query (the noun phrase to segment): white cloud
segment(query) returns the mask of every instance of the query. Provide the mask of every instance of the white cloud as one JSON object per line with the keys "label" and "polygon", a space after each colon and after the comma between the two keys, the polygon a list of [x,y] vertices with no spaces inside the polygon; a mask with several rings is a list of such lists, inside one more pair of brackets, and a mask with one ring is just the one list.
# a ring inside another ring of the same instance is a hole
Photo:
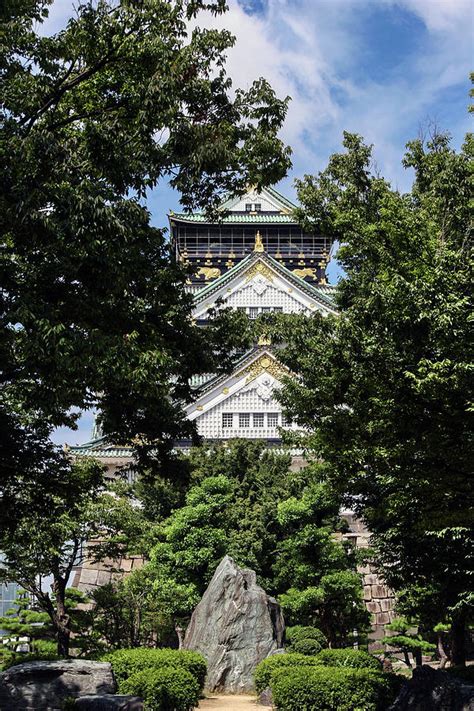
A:
{"label": "white cloud", "polygon": [[[210,22],[213,26],[226,27],[237,36],[236,46],[229,52],[228,69],[235,85],[246,87],[254,77],[265,76],[280,96],[291,95],[292,100],[282,136],[294,149],[294,173],[313,172],[323,167],[329,154],[339,147],[343,129],[359,132],[375,146],[375,155],[381,171],[403,190],[409,187],[410,177],[402,168],[400,163],[405,142],[416,136],[419,125],[428,118],[437,118],[437,104],[443,92],[464,82],[466,87],[466,105],[471,55],[471,35],[468,31],[472,6],[469,0],[383,0],[388,10],[403,10],[412,14],[426,26],[420,30],[419,48],[409,56],[397,58],[391,73],[377,81],[354,71],[375,39],[363,23],[374,7],[380,12],[381,3],[365,0],[269,0],[264,14],[248,14],[244,0],[231,0],[229,13]],[[457,134],[464,130],[468,121],[465,114],[451,119],[451,125],[440,125]]]}

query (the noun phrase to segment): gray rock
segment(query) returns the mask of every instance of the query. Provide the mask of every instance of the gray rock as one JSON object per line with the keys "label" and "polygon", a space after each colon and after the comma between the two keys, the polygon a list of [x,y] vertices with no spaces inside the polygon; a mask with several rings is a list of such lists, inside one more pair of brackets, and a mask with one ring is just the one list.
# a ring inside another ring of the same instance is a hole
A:
{"label": "gray rock", "polygon": [[90,695],[77,698],[74,709],[78,711],[143,711],[143,700],[138,697],[122,695]]}
{"label": "gray rock", "polygon": [[185,635],[184,648],[201,652],[208,662],[208,672],[205,686],[211,691],[242,693],[253,690],[253,673],[258,663],[283,646],[284,632],[284,622],[279,604],[257,585],[255,571],[239,568],[230,557],[226,556],[219,565],[200,602],[195,609]]}
{"label": "gray rock", "polygon": [[389,711],[474,711],[474,686],[458,679],[445,671],[434,669],[426,665],[414,669],[412,678],[404,684],[396,700],[389,709]]}
{"label": "gray rock", "polygon": [[65,698],[94,694],[112,694],[116,691],[116,687],[110,663],[70,659],[57,661],[36,661],[19,664],[9,668],[0,675],[0,710],[5,711],[18,711],[22,710],[51,711],[62,708]]}
{"label": "gray rock", "polygon": [[263,706],[272,707],[273,707],[273,697],[272,692],[270,687],[265,688],[260,694],[258,698],[258,704]]}

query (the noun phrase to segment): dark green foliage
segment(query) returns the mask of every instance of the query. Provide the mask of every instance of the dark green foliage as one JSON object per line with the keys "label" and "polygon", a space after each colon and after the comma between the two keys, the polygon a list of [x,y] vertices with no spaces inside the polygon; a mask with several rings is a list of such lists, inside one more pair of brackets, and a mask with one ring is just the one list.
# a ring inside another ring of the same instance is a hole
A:
{"label": "dark green foliage", "polygon": [[312,667],[277,671],[272,675],[271,686],[274,702],[279,711],[386,711],[394,697],[393,685],[389,676],[366,669],[337,668],[329,667]]}
{"label": "dark green foliage", "polygon": [[291,647],[291,652],[299,653],[308,656],[312,656],[316,654],[321,651],[322,647],[318,640],[314,639],[307,639],[303,638],[294,642]]}
{"label": "dark green foliage", "polygon": [[[370,617],[362,600],[362,589],[360,575],[350,570],[341,570],[321,577],[318,585],[310,585],[301,589],[291,587],[279,597],[285,613],[290,622],[303,622],[317,624],[322,630],[325,636],[333,646],[343,646],[350,643],[354,628],[358,630],[359,635],[363,636],[370,626]],[[308,560],[307,564],[310,580],[317,580],[317,570],[312,571]]]}
{"label": "dark green foliage", "polygon": [[[39,608],[27,593],[20,593],[16,602],[15,607],[8,611],[5,617],[0,618],[0,629],[5,635],[1,637],[0,652],[0,667],[4,669],[16,664],[28,661],[58,659],[57,631],[48,613]],[[83,633],[90,620],[90,614],[77,606],[88,601],[86,596],[80,591],[73,588],[67,588],[65,595],[65,610],[70,619],[70,629],[75,633],[73,645],[75,655],[81,656],[85,650],[89,651],[86,637]],[[27,638],[28,652],[17,651],[20,638]],[[54,607],[56,601],[54,594],[51,601]]]}
{"label": "dark green foliage", "polygon": [[254,676],[254,680],[257,693],[261,693],[265,689],[269,687],[271,679],[275,671],[282,669],[286,671],[294,668],[309,667],[321,664],[315,657],[307,656],[302,654],[292,653],[286,653],[282,654],[276,654],[268,657],[258,664],[255,670]]}
{"label": "dark green foliage", "polygon": [[205,660],[199,653],[185,650],[146,648],[136,648],[134,649],[121,649],[103,656],[101,660],[110,662],[121,692],[124,681],[136,673],[146,670],[157,670],[163,668],[183,669],[190,673],[196,681],[199,689],[203,688],[207,668]]}
{"label": "dark green foliage", "polygon": [[[102,544],[94,546],[91,556],[98,560],[108,557],[116,558],[124,554],[137,539],[142,527],[142,519],[139,509],[128,500],[116,495],[112,488],[104,486],[102,465],[85,457],[72,463],[64,458],[59,468],[52,467],[48,472],[51,476],[51,482],[28,480],[20,479],[18,489],[10,498],[19,502],[15,527],[8,526],[1,537],[2,558],[0,565],[0,580],[17,582],[21,588],[33,596],[33,606],[48,615],[55,631],[60,656],[68,656],[71,632],[75,631],[68,598],[67,585],[74,567],[81,559],[87,542],[102,537]],[[42,582],[48,575],[52,577],[52,592]],[[41,507],[37,506],[39,493],[45,494]],[[103,539],[104,530],[108,531],[107,540]],[[33,501],[34,505],[27,507]]]}
{"label": "dark green foliage", "polygon": [[[439,134],[409,143],[404,164],[414,170],[414,188],[403,196],[371,169],[371,150],[358,135],[344,133],[344,152],[331,157],[326,170],[297,182],[301,222],[343,245],[337,254],[345,273],[336,291],[341,314],[338,318],[300,317],[283,326],[281,337],[289,345],[279,355],[297,377],[288,382],[281,399],[290,416],[310,434],[305,445],[327,463],[326,473],[333,487],[345,497],[347,505],[361,515],[371,531],[375,560],[388,585],[397,593],[406,594],[404,611],[430,630],[439,622],[450,624],[450,644],[455,662],[465,660],[464,637],[472,607],[472,512],[465,502],[473,500],[473,384],[472,291],[473,257],[471,196],[474,141],[470,134],[460,152],[452,150],[448,136]],[[417,592],[429,590],[430,602]]]}
{"label": "dark green foliage", "polygon": [[374,656],[362,650],[350,649],[324,649],[315,656],[319,664],[334,667],[341,667],[357,669],[369,669],[377,671],[381,671],[382,667],[382,663]]}
{"label": "dark green foliage", "polygon": [[408,653],[412,653],[417,665],[421,665],[422,661],[422,654],[429,654],[433,655],[437,647],[426,640],[417,632],[415,627],[402,617],[397,617],[390,623],[386,625],[385,630],[386,631],[399,633],[392,636],[387,635],[383,641],[386,645],[403,652],[405,660],[408,666],[411,666]]}
{"label": "dark green foliage", "polygon": [[98,654],[121,648],[160,646],[175,646],[178,641],[173,620],[178,617],[183,604],[187,607],[199,602],[192,589],[184,585],[174,584],[170,581],[166,584],[158,585],[154,575],[145,567],[122,579],[100,587],[92,592],[91,597],[94,604],[94,610],[90,617],[88,635],[90,653]]}
{"label": "dark green foliage", "polygon": [[286,642],[291,645],[302,639],[313,639],[319,642],[321,648],[327,647],[327,640],[323,633],[317,628],[308,626],[296,625],[294,626],[286,627]]}
{"label": "dark green foliage", "polygon": [[[52,425],[73,423],[78,409],[98,405],[106,433],[123,441],[142,434],[142,443],[164,449],[178,433],[191,432],[181,407],[191,396],[189,376],[229,362],[229,353],[237,341],[235,328],[215,322],[205,334],[189,319],[192,299],[184,290],[186,274],[173,260],[165,231],[151,226],[145,200],[149,191],[165,178],[180,192],[184,207],[214,208],[223,193],[243,191],[248,182],[260,186],[278,181],[289,167],[289,152],[277,137],[286,113],[287,100],[279,100],[265,80],[259,79],[246,90],[232,89],[224,68],[226,52],[235,40],[227,30],[190,29],[189,20],[207,9],[218,15],[226,9],[223,1],[152,0],[147,3],[79,3],[60,33],[46,37],[40,27],[49,10],[44,0],[21,0],[1,4],[0,17],[3,29],[1,89],[3,108],[0,137],[1,175],[0,229],[2,249],[1,353],[3,394],[11,409]],[[229,321],[243,324],[238,314]]]}
{"label": "dark green foliage", "polygon": [[239,565],[255,569],[260,584],[270,593],[278,596],[291,623],[320,626],[325,636],[335,645],[346,645],[355,627],[363,634],[370,618],[363,604],[360,576],[355,573],[355,562],[352,549],[335,540],[334,532],[339,526],[339,500],[321,480],[322,464],[313,464],[297,472],[289,471],[290,457],[266,450],[263,442],[235,440],[224,444],[206,445],[192,450],[188,461],[190,485],[183,506],[176,508],[170,516],[151,531],[148,572],[155,575],[157,588],[184,586],[190,596],[173,594],[169,598],[183,603],[173,611],[174,619],[181,620],[192,612],[193,599],[202,595],[221,559],[228,553]]}
{"label": "dark green foliage", "polygon": [[191,673],[182,668],[164,666],[160,668],[149,668],[135,673],[120,684],[120,692],[140,697],[145,701],[144,708],[148,711],[189,711],[199,705],[200,691],[199,685]]}

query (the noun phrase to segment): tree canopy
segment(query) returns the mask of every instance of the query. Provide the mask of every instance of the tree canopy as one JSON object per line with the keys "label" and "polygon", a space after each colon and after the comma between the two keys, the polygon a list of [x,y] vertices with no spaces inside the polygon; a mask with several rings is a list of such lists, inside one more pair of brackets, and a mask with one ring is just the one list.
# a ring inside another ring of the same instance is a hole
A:
{"label": "tree canopy", "polygon": [[340,317],[294,319],[280,327],[289,344],[281,357],[297,377],[288,382],[281,398],[288,411],[309,433],[307,446],[328,462],[328,480],[369,526],[378,563],[389,585],[413,602],[413,613],[430,605],[417,605],[414,589],[430,591],[440,622],[451,622],[455,659],[463,660],[463,637],[472,588],[472,417],[473,388],[472,289],[472,252],[470,207],[473,142],[470,135],[459,153],[452,149],[447,135],[435,134],[427,141],[420,139],[410,143],[403,163],[414,171],[413,190],[402,195],[371,170],[371,150],[358,135],[344,134],[345,153],[332,156],[326,169],[316,176],[306,176],[297,183],[302,224],[329,235],[341,244],[338,256],[345,273],[337,289]]}
{"label": "tree canopy", "polygon": [[229,32],[199,28],[200,12],[223,13],[224,1],[149,0],[145,3],[100,1],[80,4],[62,31],[48,37],[41,33],[41,24],[48,13],[48,0],[8,1],[2,4],[0,156],[2,160],[0,217],[2,250],[0,255],[2,396],[7,410],[19,413],[22,418],[55,426],[73,423],[79,409],[95,406],[100,410],[104,431],[119,439],[166,444],[179,433],[190,430],[180,406],[191,398],[189,376],[227,366],[237,330],[216,320],[205,334],[190,321],[191,297],[185,293],[186,271],[173,262],[165,231],[152,226],[145,199],[160,180],[167,179],[180,193],[183,206],[213,209],[223,193],[241,191],[248,182],[260,186],[280,180],[289,166],[289,151],[277,137],[286,113],[287,99],[278,99],[265,79],[259,79],[247,90],[233,89],[225,70],[225,53],[235,40]]}

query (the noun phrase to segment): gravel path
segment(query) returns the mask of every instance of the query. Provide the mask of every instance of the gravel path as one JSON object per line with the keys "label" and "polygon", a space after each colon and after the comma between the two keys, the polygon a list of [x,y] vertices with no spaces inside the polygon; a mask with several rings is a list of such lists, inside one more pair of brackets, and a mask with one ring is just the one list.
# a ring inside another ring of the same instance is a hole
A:
{"label": "gravel path", "polygon": [[261,707],[257,706],[255,696],[241,695],[236,695],[232,696],[226,695],[220,695],[216,696],[208,697],[206,699],[201,701],[199,705],[199,711],[256,711]]}

